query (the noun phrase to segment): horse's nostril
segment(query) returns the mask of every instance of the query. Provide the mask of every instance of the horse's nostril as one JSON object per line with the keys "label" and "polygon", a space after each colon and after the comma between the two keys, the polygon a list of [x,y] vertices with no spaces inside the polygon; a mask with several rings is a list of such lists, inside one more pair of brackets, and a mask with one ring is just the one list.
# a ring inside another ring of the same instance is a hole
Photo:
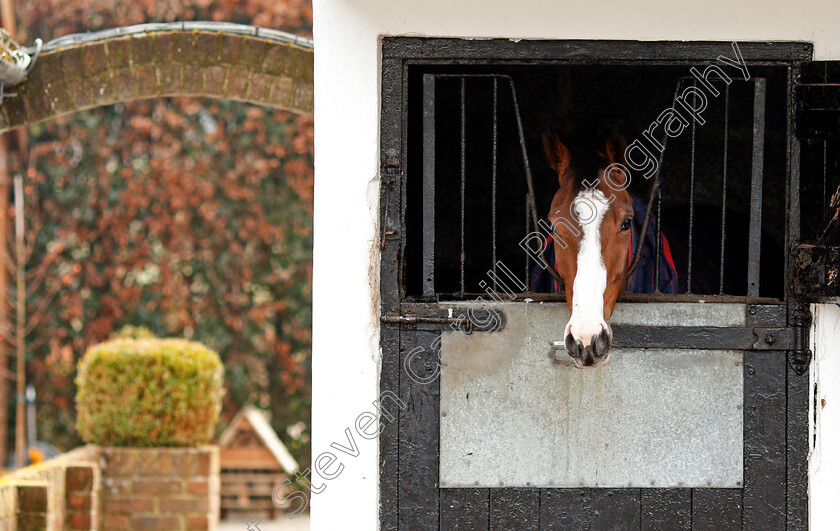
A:
{"label": "horse's nostril", "polygon": [[580,340],[575,340],[571,334],[567,334],[565,341],[565,347],[568,354],[573,358],[580,358],[583,352],[583,346]]}
{"label": "horse's nostril", "polygon": [[604,329],[600,334],[593,335],[592,342],[596,355],[603,357],[607,355],[610,349],[611,343],[611,336],[608,330]]}

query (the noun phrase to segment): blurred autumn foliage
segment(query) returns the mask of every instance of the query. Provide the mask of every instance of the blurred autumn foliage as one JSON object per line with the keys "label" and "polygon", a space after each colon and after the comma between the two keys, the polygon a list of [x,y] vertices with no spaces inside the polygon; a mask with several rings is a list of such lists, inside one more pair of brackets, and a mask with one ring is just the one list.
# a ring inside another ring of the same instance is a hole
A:
{"label": "blurred autumn foliage", "polygon": [[[11,161],[11,174],[26,174],[26,232],[31,255],[28,260],[28,377],[37,388],[39,438],[67,449],[81,442],[74,428],[74,380],[77,360],[89,346],[104,340],[124,325],[146,326],[159,336],[184,337],[200,341],[219,352],[226,367],[226,393],[221,426],[246,402],[270,409],[274,427],[304,468],[309,462],[312,199],[312,119],[229,101],[177,98],[131,102],[85,112],[31,127],[27,152]],[[222,20],[269,27],[311,36],[311,3],[305,0],[199,0],[191,1],[114,0],[17,0],[18,41],[29,44],[36,36],[46,40],[69,33],[148,22],[183,20]]]}

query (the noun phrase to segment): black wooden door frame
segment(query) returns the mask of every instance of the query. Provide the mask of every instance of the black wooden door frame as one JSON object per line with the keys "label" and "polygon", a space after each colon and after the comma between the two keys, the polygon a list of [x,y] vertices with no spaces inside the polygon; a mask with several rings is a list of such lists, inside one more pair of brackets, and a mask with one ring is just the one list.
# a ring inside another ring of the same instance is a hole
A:
{"label": "black wooden door frame", "polygon": [[[542,489],[510,488],[440,489],[438,485],[439,379],[421,386],[406,375],[403,369],[408,353],[418,346],[432,346],[446,322],[401,322],[398,316],[408,314],[437,314],[435,303],[412,303],[405,300],[401,275],[405,248],[405,172],[407,127],[408,75],[410,65],[478,64],[493,65],[599,64],[674,65],[698,66],[732,50],[727,42],[551,41],[467,40],[396,37],[383,39],[382,56],[380,147],[381,181],[380,210],[381,263],[380,270],[382,359],[379,392],[395,392],[407,405],[393,422],[383,423],[380,438],[380,527],[385,529],[478,528],[530,529],[621,528],[667,529],[694,528],[807,528],[808,378],[796,372],[782,351],[744,350],[744,489]],[[786,249],[795,249],[799,242],[799,144],[795,137],[795,85],[799,72],[799,62],[812,58],[812,45],[805,43],[739,43],[745,61],[752,66],[785,66],[788,73],[787,127],[788,141]],[[796,301],[786,285],[786,306],[748,305],[747,326],[770,327],[806,320],[808,307]],[[436,353],[429,347],[411,361],[431,374],[436,368]],[[785,255],[786,279],[791,265],[790,252]]]}

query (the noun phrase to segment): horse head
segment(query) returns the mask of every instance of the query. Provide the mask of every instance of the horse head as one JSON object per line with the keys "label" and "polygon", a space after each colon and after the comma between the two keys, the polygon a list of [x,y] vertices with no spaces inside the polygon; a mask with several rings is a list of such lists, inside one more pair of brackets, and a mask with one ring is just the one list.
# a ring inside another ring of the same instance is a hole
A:
{"label": "horse head", "polygon": [[634,213],[630,195],[626,190],[630,178],[624,171],[625,140],[618,134],[612,131],[596,143],[571,140],[564,143],[554,135],[546,136],[544,146],[549,163],[557,174],[559,187],[553,198],[549,219],[552,227],[556,270],[563,279],[570,318],[564,329],[565,347],[577,367],[598,366],[608,363],[613,333],[609,324],[618,297],[625,289],[629,265],[628,252]]}

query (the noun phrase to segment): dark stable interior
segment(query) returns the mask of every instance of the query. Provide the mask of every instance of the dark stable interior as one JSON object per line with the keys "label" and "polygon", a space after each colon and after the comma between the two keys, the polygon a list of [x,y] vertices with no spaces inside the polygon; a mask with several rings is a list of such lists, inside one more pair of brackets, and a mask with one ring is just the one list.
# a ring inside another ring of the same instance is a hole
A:
{"label": "dark stable interior", "polygon": [[[515,83],[539,215],[545,218],[557,186],[557,176],[547,164],[542,147],[542,135],[549,130],[573,131],[609,126],[616,127],[629,142],[639,138],[661,112],[672,105],[678,79],[689,76],[689,66],[565,66],[457,67],[412,67],[409,72],[406,214],[406,242],[403,277],[406,296],[419,298],[422,293],[422,234],[427,229],[422,208],[423,147],[422,74],[509,74]],[[687,293],[687,255],[693,158],[694,188],[692,251],[692,294],[746,296],[753,133],[753,83],[742,80],[733,70],[729,93],[725,238],[721,244],[725,122],[725,82],[715,82],[721,95],[709,98],[703,125],[695,124],[693,157],[691,126],[676,138],[669,138],[661,167],[661,227],[671,246],[679,276],[679,293]],[[435,95],[435,294],[440,299],[472,298],[482,293],[493,263],[492,196],[493,80],[475,77],[465,79],[465,171],[463,228],[461,222],[461,78],[437,77]],[[751,67],[750,75],[767,79],[762,216],[760,296],[783,299],[787,169],[786,70],[780,67]],[[533,228],[527,225],[526,194],[527,186],[510,87],[506,79],[498,81],[497,122],[496,258],[523,279],[534,265],[518,244]],[[636,173],[628,191],[647,202],[651,183]],[[464,235],[464,290],[461,294],[461,230]],[[720,286],[721,248],[724,253],[724,284]]]}

